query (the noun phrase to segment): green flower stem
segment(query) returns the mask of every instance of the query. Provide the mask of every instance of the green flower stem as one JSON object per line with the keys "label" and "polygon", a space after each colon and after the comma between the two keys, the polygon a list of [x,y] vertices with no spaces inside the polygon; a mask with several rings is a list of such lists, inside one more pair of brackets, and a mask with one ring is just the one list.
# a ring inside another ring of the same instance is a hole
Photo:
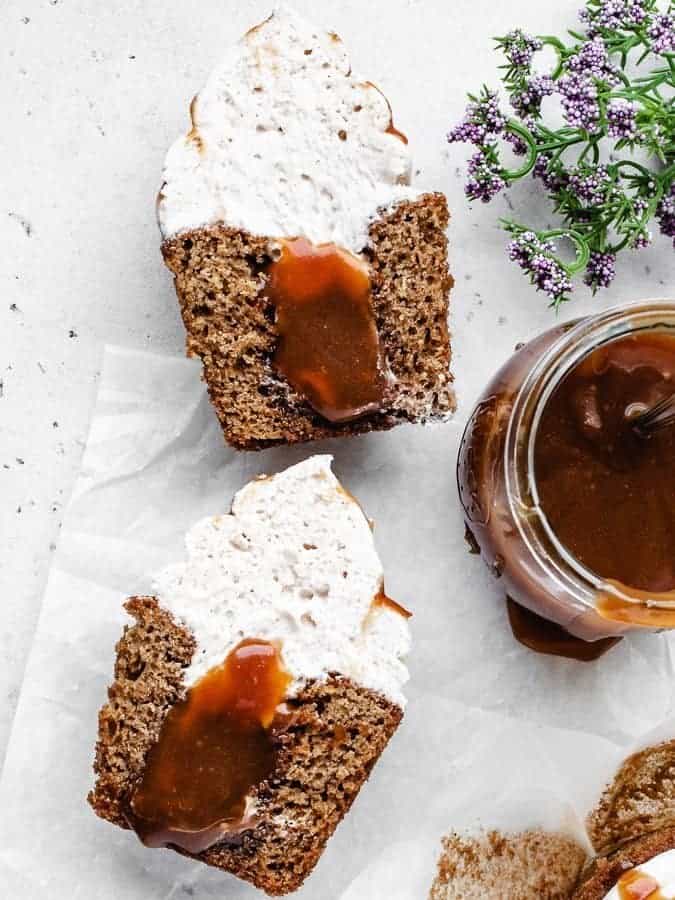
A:
{"label": "green flower stem", "polygon": [[558,261],[566,270],[571,275],[585,268],[588,263],[590,256],[590,248],[585,238],[575,230],[569,229],[555,229],[537,233],[537,235],[542,241],[559,237],[563,237],[568,239],[574,243],[577,253],[576,260],[572,263],[565,263],[557,257]]}
{"label": "green flower stem", "polygon": [[528,154],[527,159],[519,169],[513,171],[504,169],[502,175],[505,180],[510,181],[518,180],[528,174],[533,168],[536,162],[539,152],[533,136],[529,130],[513,119],[509,119],[505,127],[507,131],[521,138],[528,148]]}
{"label": "green flower stem", "polygon": [[[541,242],[552,241],[551,247],[539,248],[570,278],[586,269],[586,281],[594,290],[608,287],[614,275],[612,258],[624,249],[645,247],[650,224],[654,221],[666,237],[672,237],[672,208],[663,199],[671,195],[675,177],[675,54],[653,52],[650,31],[660,7],[655,0],[644,0],[639,4],[645,15],[639,26],[625,21],[614,28],[602,23],[603,0],[585,0],[587,26],[562,37],[541,34],[536,40],[518,28],[496,41],[506,59],[502,80],[514,111],[507,117],[498,105],[497,92],[484,88],[480,98],[470,97],[474,105],[468,124],[482,126],[487,139],[481,142],[470,136],[467,141],[477,144],[486,169],[474,178],[476,198],[489,200],[507,185],[512,185],[546,162],[550,176],[542,179],[559,227],[540,232],[513,221],[502,220],[503,229],[515,236],[530,232]],[[551,47],[556,57],[550,77],[563,98],[566,123],[559,127],[547,122],[547,111],[540,101],[551,91],[533,85],[532,56],[540,46]],[[551,297],[553,307],[568,299],[566,279],[546,280],[546,267],[528,268],[527,258],[517,260],[538,290],[559,292]],[[499,141],[504,117],[506,137],[522,143],[523,156],[508,169],[502,162]],[[586,58],[584,49],[594,40],[601,40],[600,63],[607,58],[616,77],[593,66],[594,50]],[[559,258],[554,238],[571,240],[577,257],[569,264]],[[561,85],[561,79],[572,74],[593,83],[594,92],[575,92],[575,81]],[[631,105],[625,114],[614,116],[614,101]],[[605,267],[595,254],[608,254]],[[675,1],[669,0],[667,13],[675,12]],[[637,74],[635,66],[644,63],[643,74]],[[568,123],[587,123],[588,129]]]}
{"label": "green flower stem", "polygon": [[551,78],[555,81],[559,78],[563,71],[564,65],[564,60],[566,49],[562,41],[555,37],[549,35],[543,36],[537,36],[544,46],[550,46],[555,50],[557,57],[557,62],[556,66],[551,74]]}

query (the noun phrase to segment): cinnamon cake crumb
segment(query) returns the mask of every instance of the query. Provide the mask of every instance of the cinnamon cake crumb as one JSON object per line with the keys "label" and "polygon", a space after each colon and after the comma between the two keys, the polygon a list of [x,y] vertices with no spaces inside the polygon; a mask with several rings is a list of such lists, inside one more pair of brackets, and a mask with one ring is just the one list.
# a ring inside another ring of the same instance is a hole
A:
{"label": "cinnamon cake crumb", "polygon": [[561,834],[532,830],[511,834],[504,834],[493,830],[474,837],[451,833],[443,839],[437,874],[429,895],[429,900],[500,900],[568,900],[586,859],[586,851],[572,839]]}

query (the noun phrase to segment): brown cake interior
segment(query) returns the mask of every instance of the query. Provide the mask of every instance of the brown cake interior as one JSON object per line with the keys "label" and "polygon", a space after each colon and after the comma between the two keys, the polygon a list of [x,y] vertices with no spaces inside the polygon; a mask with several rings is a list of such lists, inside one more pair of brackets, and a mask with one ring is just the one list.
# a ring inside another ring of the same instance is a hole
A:
{"label": "brown cake interior", "polygon": [[625,760],[612,783],[607,787],[597,806],[588,817],[587,826],[592,843],[597,852],[604,853],[629,840],[672,824],[675,820],[675,741],[668,741],[634,754]]}
{"label": "brown cake interior", "polygon": [[428,900],[546,900],[568,900],[586,859],[586,852],[579,844],[564,835],[535,830],[505,835],[493,830],[478,837],[468,837],[453,833],[445,836],[437,872]]}
{"label": "brown cake interior", "polygon": [[670,827],[648,834],[629,842],[606,856],[600,856],[593,860],[582,876],[579,886],[569,900],[603,900],[611,888],[615,886],[624,872],[645,863],[655,856],[668,850],[675,848],[675,827]]}
{"label": "brown cake interior", "polygon": [[[330,836],[352,803],[403,716],[400,708],[385,698],[346,679],[334,677],[323,683],[314,682],[287,703],[288,710],[278,728],[273,727],[277,763],[271,777],[254,791],[259,823],[229,843],[220,843],[193,857],[243,878],[272,895],[281,895],[297,889],[317,862]],[[117,647],[114,678],[108,701],[99,714],[99,734],[95,760],[96,784],[88,799],[98,815],[123,828],[130,827],[124,814],[144,767],[146,755],[156,741],[168,710],[185,695],[183,672],[190,662],[195,648],[191,634],[181,626],[151,597],[134,597],[124,607],[137,622],[126,627]]]}
{"label": "brown cake interior", "polygon": [[272,445],[389,428],[401,421],[422,421],[446,416],[455,408],[449,369],[448,296],[452,280],[448,272],[446,230],[448,219],[447,201],[441,193],[433,193],[397,205],[370,225],[370,244],[364,251],[371,273],[373,306],[380,340],[396,384],[384,409],[349,423],[331,424],[319,414],[273,370],[272,359],[277,341],[274,307],[264,295],[265,270],[272,258],[275,237],[256,237],[245,231],[214,225],[186,232],[165,241],[162,250],[166,264],[172,272],[187,334],[187,354],[202,358],[208,390],[228,442],[239,449],[259,449]]}

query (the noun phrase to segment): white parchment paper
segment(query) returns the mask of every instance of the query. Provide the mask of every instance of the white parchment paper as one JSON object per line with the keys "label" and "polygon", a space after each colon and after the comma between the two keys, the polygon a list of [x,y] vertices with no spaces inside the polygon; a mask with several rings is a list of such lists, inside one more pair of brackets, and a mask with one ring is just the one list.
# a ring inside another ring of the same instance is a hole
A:
{"label": "white parchment paper", "polygon": [[448,828],[550,826],[581,834],[583,818],[622,757],[647,740],[651,728],[661,737],[673,736],[672,636],[643,634],[627,639],[600,661],[586,664],[539,656],[519,646],[511,637],[500,589],[478,558],[467,553],[455,484],[455,459],[466,409],[450,425],[402,428],[383,434],[247,454],[227,450],[193,361],[108,348],[88,443],[51,572],[0,784],[0,881],[2,897],[83,900],[166,900],[170,898],[243,898],[259,896],[252,887],[167,851],[143,849],[136,837],[97,819],[84,800],[91,785],[97,714],[112,674],[114,647],[125,619],[121,605],[127,595],[148,590],[150,573],[182,556],[183,533],[200,517],[228,510],[232,494],[256,473],[277,471],[317,451],[334,453],[334,470],[376,521],[376,541],[385,565],[388,593],[414,611],[409,707],[402,725],[299,896],[313,900],[422,899],[430,887],[440,838]]}

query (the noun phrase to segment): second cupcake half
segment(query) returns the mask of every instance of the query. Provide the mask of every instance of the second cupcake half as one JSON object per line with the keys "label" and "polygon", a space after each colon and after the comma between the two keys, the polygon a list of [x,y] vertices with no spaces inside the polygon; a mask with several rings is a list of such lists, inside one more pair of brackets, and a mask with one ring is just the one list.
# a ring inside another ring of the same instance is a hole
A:
{"label": "second cupcake half", "polygon": [[208,390],[229,444],[246,449],[389,428],[403,421],[445,419],[454,409],[448,327],[447,202],[441,193],[418,194],[410,185],[411,161],[406,137],[394,127],[389,102],[375,85],[355,76],[339,36],[317,30],[291,10],[282,7],[248,33],[229,52],[191,105],[192,130],[176,141],[168,153],[158,205],[164,260],[172,272],[185,324],[189,354],[202,358]]}

